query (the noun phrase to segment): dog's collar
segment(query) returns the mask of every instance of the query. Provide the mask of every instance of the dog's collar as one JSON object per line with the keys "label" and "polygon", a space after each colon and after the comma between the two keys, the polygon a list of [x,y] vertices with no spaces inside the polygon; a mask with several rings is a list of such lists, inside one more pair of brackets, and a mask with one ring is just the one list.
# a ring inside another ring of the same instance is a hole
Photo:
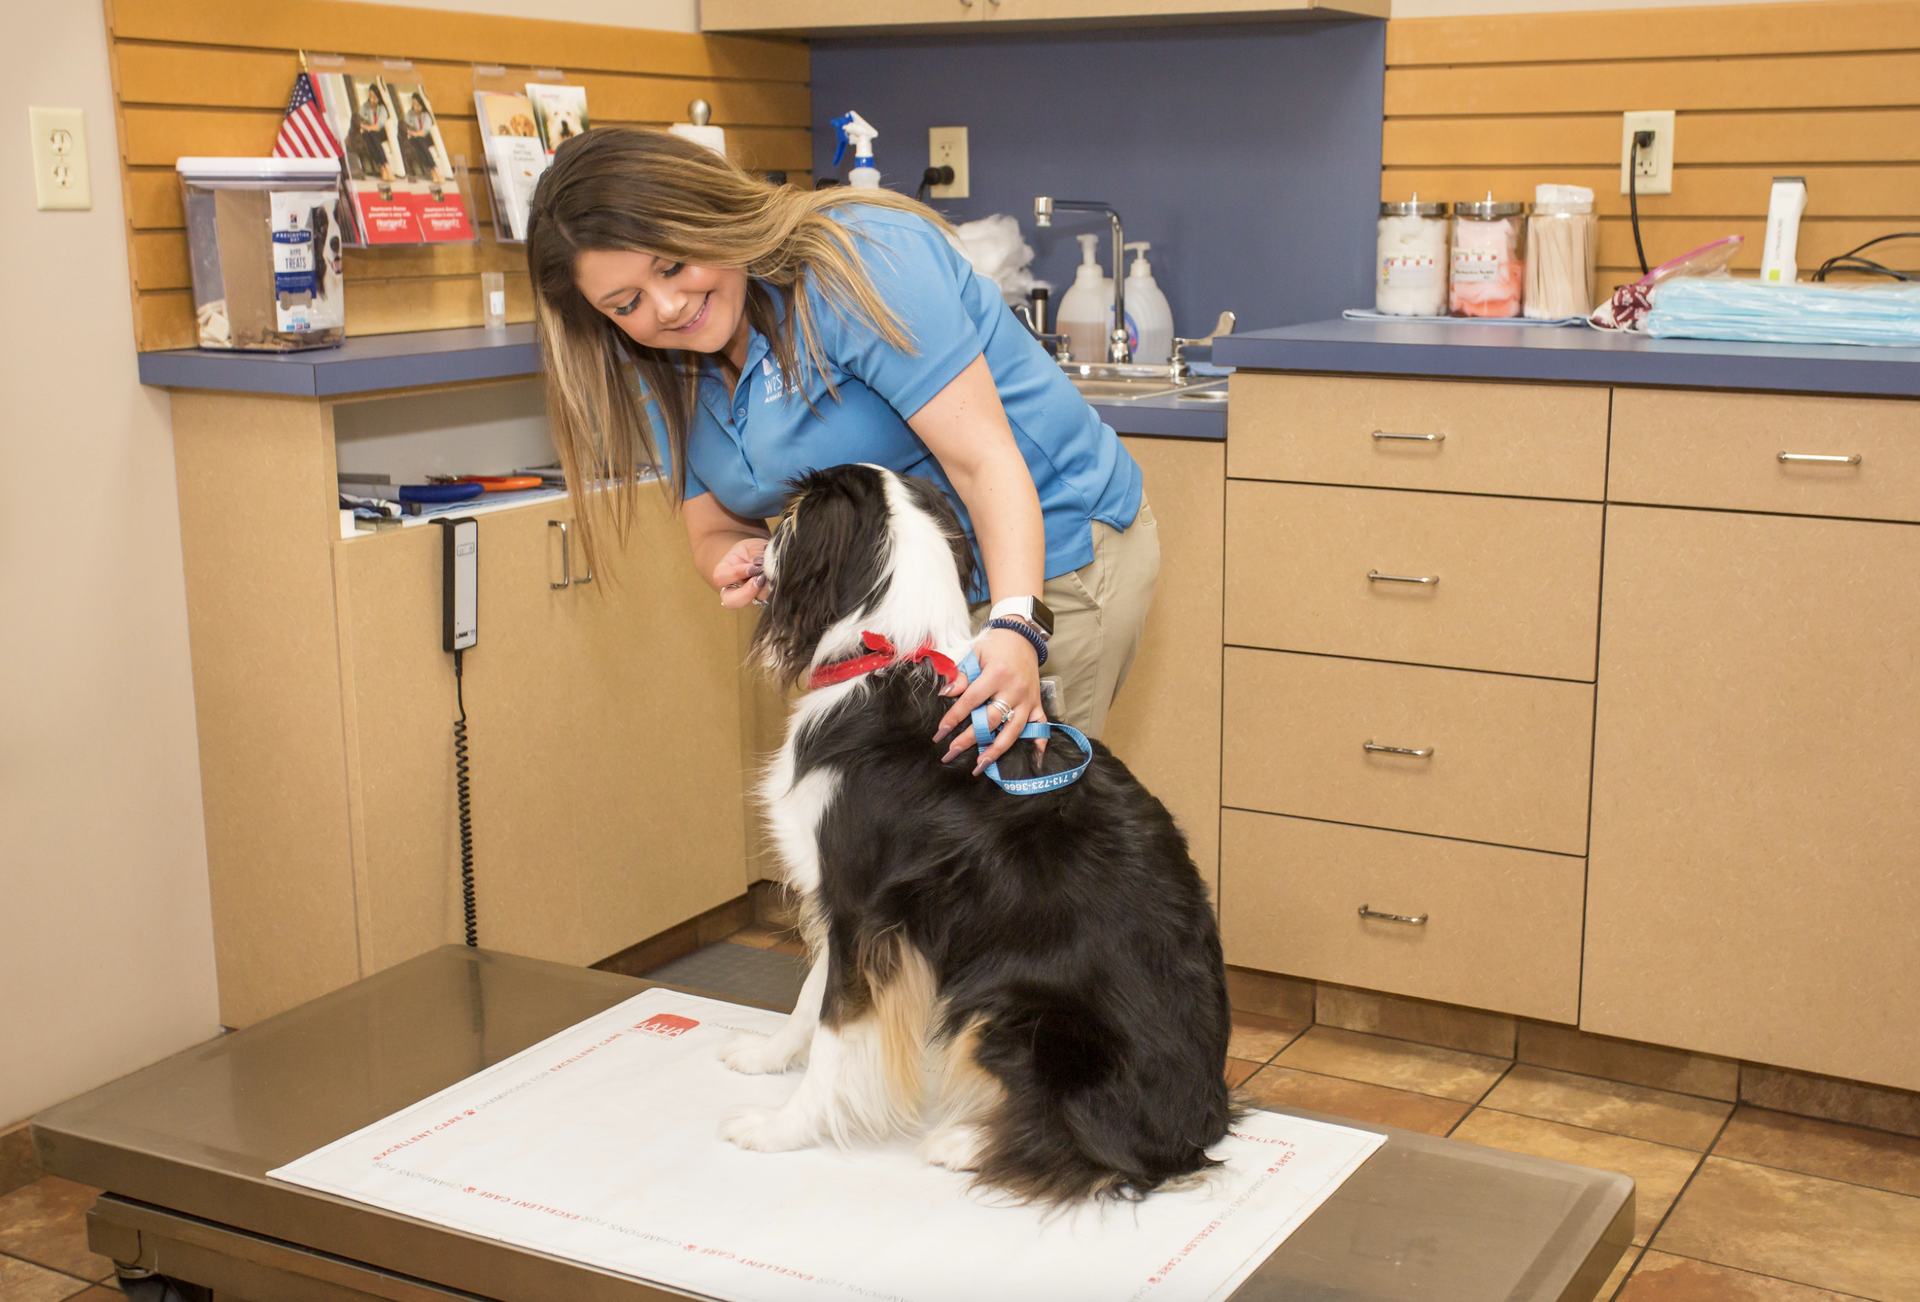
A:
{"label": "dog's collar", "polygon": [[813,672],[808,681],[809,691],[843,682],[895,663],[928,661],[945,681],[950,683],[958,677],[959,669],[953,660],[935,650],[929,642],[904,655],[883,635],[865,630],[861,635],[866,654],[819,666]]}

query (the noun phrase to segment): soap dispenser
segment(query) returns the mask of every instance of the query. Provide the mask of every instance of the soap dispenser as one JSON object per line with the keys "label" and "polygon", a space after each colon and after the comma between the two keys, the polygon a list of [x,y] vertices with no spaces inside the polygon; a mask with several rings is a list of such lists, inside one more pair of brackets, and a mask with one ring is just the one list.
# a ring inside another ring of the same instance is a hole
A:
{"label": "soap dispenser", "polygon": [[1056,318],[1056,329],[1067,337],[1069,350],[1075,362],[1105,362],[1112,314],[1112,283],[1098,263],[1096,251],[1100,236],[1090,233],[1077,237],[1083,247],[1083,262],[1077,269],[1073,284],[1061,302]]}
{"label": "soap dispenser", "polygon": [[1173,324],[1167,299],[1157,286],[1145,254],[1151,246],[1147,241],[1126,242],[1124,248],[1135,253],[1125,285],[1129,339],[1132,361],[1149,365],[1164,365],[1171,361]]}

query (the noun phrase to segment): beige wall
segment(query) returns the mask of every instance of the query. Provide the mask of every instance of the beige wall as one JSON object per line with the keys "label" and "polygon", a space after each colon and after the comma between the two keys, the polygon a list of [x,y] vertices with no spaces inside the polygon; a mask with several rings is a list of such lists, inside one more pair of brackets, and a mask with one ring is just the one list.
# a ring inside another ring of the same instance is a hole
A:
{"label": "beige wall", "polygon": [[[0,742],[0,1126],[217,1033],[215,986],[179,532],[166,395],[138,385],[103,14],[97,2],[9,6],[8,54],[0,56],[0,260],[5,286],[0,326]],[[89,212],[36,212],[27,106],[78,106],[85,110],[95,207]]]}

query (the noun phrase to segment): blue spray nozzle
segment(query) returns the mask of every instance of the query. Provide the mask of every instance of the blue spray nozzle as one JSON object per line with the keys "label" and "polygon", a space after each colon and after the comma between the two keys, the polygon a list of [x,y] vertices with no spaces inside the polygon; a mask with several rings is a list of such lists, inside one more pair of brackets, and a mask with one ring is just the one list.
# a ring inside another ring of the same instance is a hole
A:
{"label": "blue spray nozzle", "polygon": [[834,128],[836,136],[836,147],[832,165],[837,167],[842,162],[849,144],[853,144],[856,163],[870,162],[873,157],[872,143],[879,133],[856,112],[850,110],[845,114],[831,119],[830,125]]}

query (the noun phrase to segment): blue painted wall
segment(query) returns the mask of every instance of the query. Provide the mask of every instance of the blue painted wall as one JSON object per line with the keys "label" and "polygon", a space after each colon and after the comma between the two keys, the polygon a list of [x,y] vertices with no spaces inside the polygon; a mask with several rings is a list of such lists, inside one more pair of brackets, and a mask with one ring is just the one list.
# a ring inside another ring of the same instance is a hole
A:
{"label": "blue painted wall", "polygon": [[968,126],[972,198],[936,203],[955,224],[999,212],[1015,215],[1036,252],[1034,272],[1064,294],[1079,258],[1078,232],[1099,230],[1103,263],[1110,257],[1105,218],[1061,213],[1050,230],[1034,229],[1031,202],[1036,195],[1107,200],[1121,212],[1128,239],[1150,240],[1156,277],[1171,303],[1177,334],[1204,332],[1223,308],[1237,311],[1241,330],[1323,319],[1351,306],[1371,306],[1384,90],[1384,22],[1341,21],[994,36],[936,36],[823,41],[812,47],[815,174],[833,174],[831,117],[855,108],[882,132],[875,151],[886,186],[912,191],[926,165],[929,126]]}

